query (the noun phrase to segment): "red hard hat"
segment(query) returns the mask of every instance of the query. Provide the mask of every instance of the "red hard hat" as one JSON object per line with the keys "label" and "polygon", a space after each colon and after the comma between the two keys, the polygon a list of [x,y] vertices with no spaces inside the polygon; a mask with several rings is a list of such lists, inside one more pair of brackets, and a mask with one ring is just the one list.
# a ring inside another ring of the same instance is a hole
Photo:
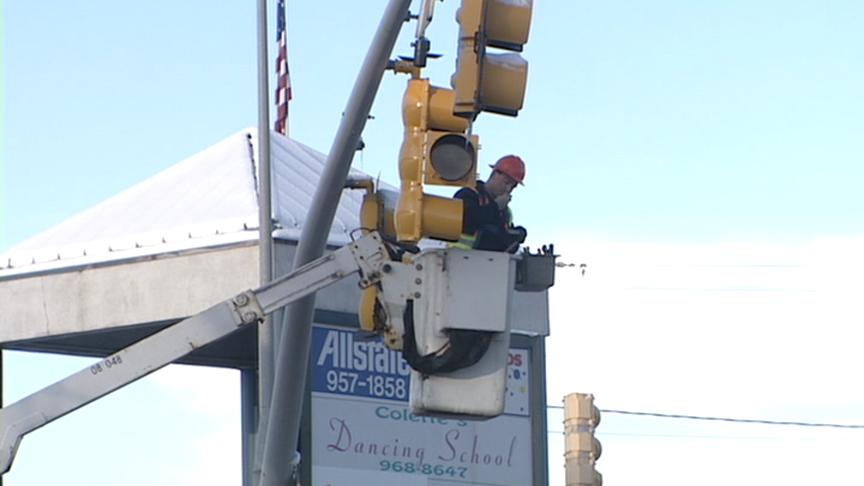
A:
{"label": "red hard hat", "polygon": [[507,175],[522,185],[526,173],[525,165],[522,159],[515,155],[506,155],[498,160],[495,164],[490,166],[493,170],[498,171]]}

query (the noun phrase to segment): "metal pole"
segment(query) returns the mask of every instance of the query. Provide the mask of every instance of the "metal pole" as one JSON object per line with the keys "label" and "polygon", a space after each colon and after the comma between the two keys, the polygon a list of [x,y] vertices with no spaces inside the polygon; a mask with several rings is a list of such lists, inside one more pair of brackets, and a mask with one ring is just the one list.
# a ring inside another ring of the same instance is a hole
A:
{"label": "metal pole", "polygon": [[530,360],[532,369],[531,412],[532,427],[535,444],[532,448],[533,452],[533,479],[532,484],[536,486],[548,486],[549,482],[548,475],[548,440],[547,405],[545,335],[529,338],[532,344]]}
{"label": "metal pole", "polygon": [[[258,109],[258,152],[259,156],[258,171],[259,225],[259,282],[264,284],[272,280],[272,255],[273,251],[272,233],[270,168],[271,170],[270,149],[270,136],[267,35],[267,0],[258,0],[257,5]],[[273,327],[270,319],[265,319],[258,327],[258,425],[256,434],[266,434],[266,430],[261,427],[261,418],[269,416],[269,407],[271,402],[275,357],[273,334]],[[254,460],[252,464],[244,463],[244,479],[250,486],[255,483]],[[245,444],[244,450],[248,450],[253,447],[254,439],[252,444]],[[248,401],[250,396],[244,394],[242,399]],[[249,436],[244,434],[244,441],[250,440]],[[245,403],[246,408],[251,407],[250,403]]]}
{"label": "metal pole", "polygon": [[[3,350],[4,349],[0,348],[0,409],[2,409],[4,405],[3,392],[3,385],[4,387],[3,378],[4,373],[3,358]],[[0,475],[0,486],[4,485],[3,484],[3,477],[4,476]]]}
{"label": "metal pole", "polygon": [[[410,0],[390,0],[386,8],[353,89],[327,158],[325,166],[300,237],[294,261],[295,268],[322,255],[353,156],[403,21],[407,19]],[[295,455],[303,406],[305,380],[310,346],[311,326],[315,302],[314,295],[297,302],[287,308],[283,321],[271,407],[263,456],[260,486],[284,486],[289,479],[296,464],[288,460]]]}
{"label": "metal pole", "polygon": [[242,483],[243,486],[253,486],[255,478],[253,472],[254,468],[255,450],[254,452],[256,424],[257,423],[258,387],[258,375],[255,369],[240,369],[241,389],[241,426],[242,448],[242,468],[243,472]]}

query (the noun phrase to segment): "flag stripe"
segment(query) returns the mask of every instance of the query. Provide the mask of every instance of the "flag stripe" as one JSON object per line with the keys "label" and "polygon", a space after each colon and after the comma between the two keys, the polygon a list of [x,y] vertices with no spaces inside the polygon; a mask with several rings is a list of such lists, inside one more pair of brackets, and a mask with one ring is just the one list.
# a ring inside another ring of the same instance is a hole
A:
{"label": "flag stripe", "polygon": [[292,94],[289,69],[287,59],[287,38],[285,16],[285,0],[279,0],[277,6],[277,36],[278,52],[276,60],[277,89],[275,91],[277,113],[277,117],[274,126],[274,130],[282,134],[287,136],[288,114],[288,103],[292,98]]}

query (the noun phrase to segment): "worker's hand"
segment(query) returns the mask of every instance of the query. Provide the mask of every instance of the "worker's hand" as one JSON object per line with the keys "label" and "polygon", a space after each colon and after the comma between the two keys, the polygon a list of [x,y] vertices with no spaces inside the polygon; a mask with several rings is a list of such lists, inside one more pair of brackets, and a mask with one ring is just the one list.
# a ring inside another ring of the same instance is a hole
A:
{"label": "worker's hand", "polygon": [[520,226],[516,226],[508,229],[507,233],[510,238],[510,243],[507,248],[506,251],[510,253],[515,253],[518,249],[520,244],[524,243],[524,242],[527,237],[527,231],[524,227]]}
{"label": "worker's hand", "polygon": [[499,209],[505,209],[508,205],[511,199],[511,195],[508,191],[508,193],[503,194],[495,198],[495,203],[498,205]]}
{"label": "worker's hand", "polygon": [[527,231],[524,227],[520,226],[516,226],[508,230],[515,238],[520,244],[524,242],[527,237]]}

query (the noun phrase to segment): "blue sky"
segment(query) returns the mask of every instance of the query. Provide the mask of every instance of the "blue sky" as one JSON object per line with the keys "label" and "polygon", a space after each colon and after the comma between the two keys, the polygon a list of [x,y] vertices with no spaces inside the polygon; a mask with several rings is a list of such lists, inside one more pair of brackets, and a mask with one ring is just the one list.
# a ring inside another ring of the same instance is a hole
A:
{"label": "blue sky", "polygon": [[[537,2],[526,57],[531,63],[525,108],[517,120],[486,114],[476,124],[485,163],[508,151],[522,153],[529,165],[526,190],[514,198],[514,209],[530,215],[530,227],[554,230],[561,228],[633,238],[709,240],[738,237],[803,237],[859,231],[861,202],[854,196],[863,150],[860,143],[863,67],[859,28],[863,8],[855,2],[720,2],[698,3],[668,2]],[[3,156],[5,171],[4,205],[8,208],[0,246],[8,246],[77,212],[256,121],[254,9],[246,5],[156,2],[131,5],[108,2],[59,2],[42,11],[27,2],[6,2],[4,20]],[[341,3],[337,9],[289,1],[290,57],[295,100],[292,104],[292,136],[326,152],[383,5]],[[401,125],[398,105],[406,77],[387,74],[366,130],[362,167],[394,182]],[[442,3],[430,31],[434,51],[445,54],[427,70],[433,82],[445,85],[453,68],[455,41],[454,2]],[[405,28],[396,53],[408,54],[413,25]],[[52,203],[61,194],[63,205]]]}
{"label": "blue sky", "polygon": [[[852,289],[859,289],[857,248],[864,229],[859,185],[864,171],[864,4],[850,1],[592,2],[547,0],[535,3],[531,36],[523,54],[530,62],[528,94],[518,119],[483,114],[473,128],[482,140],[481,162],[490,163],[504,153],[519,153],[529,165],[526,185],[514,194],[513,207],[533,246],[553,241],[566,260],[590,262],[588,278],[562,277],[553,297],[553,331],[564,337],[571,321],[596,345],[582,350],[599,364],[594,377],[550,370],[550,397],[573,391],[593,391],[610,406],[818,421],[857,421],[864,398],[847,388],[856,382],[853,340],[861,318]],[[0,252],[257,121],[255,10],[252,2],[17,2],[3,2]],[[289,2],[289,57],[294,95],[291,111],[291,136],[326,153],[385,2]],[[792,432],[735,431],[736,436],[781,435],[768,441],[658,438],[671,433],[664,423],[603,418],[611,434],[651,429],[639,438],[610,435],[600,470],[626,484],[625,470],[653,467],[637,451],[660,449],[686,454],[708,444],[715,453],[690,457],[688,464],[723,467],[746,446],[758,460],[745,460],[754,476],[775,483],[790,440],[811,451],[815,444],[848,445],[850,438],[781,437]],[[386,73],[364,135],[367,146],[354,165],[395,184],[401,125],[399,109],[406,78]],[[435,84],[446,85],[454,65],[456,1],[441,2],[429,33],[434,51],[445,55],[426,71]],[[43,362],[15,354],[7,370],[8,397],[40,383],[26,371]],[[860,484],[862,476],[836,457],[832,465],[849,484]],[[405,26],[395,53],[409,55],[413,24]],[[713,484],[711,478],[679,473],[680,484]],[[801,400],[801,389],[817,389],[822,399]],[[634,380],[632,360],[637,359],[646,375]],[[728,269],[726,274],[705,273],[712,264]],[[38,484],[22,477],[9,485]],[[127,393],[148,397],[143,386]],[[783,476],[789,485],[809,483]],[[654,354],[631,344],[637,339]],[[697,389],[699,398],[679,393]],[[752,267],[773,267],[754,275]],[[719,435],[715,430],[690,435]]]}

